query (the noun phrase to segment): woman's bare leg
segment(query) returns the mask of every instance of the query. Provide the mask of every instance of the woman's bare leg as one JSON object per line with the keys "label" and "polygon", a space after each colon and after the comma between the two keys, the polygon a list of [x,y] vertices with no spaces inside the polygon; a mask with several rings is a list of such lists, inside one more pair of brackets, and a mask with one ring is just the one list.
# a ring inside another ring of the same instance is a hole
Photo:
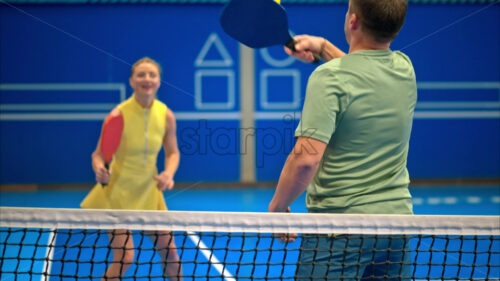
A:
{"label": "woman's bare leg", "polygon": [[173,233],[169,231],[159,231],[147,233],[153,243],[160,256],[162,261],[163,271],[170,281],[182,281],[182,268],[179,259],[174,239]]}
{"label": "woman's bare leg", "polygon": [[125,273],[132,263],[134,258],[134,248],[132,235],[130,230],[111,230],[108,235],[110,242],[110,246],[113,252],[113,261],[107,269],[105,274],[102,279],[104,281],[119,281],[120,279]]}

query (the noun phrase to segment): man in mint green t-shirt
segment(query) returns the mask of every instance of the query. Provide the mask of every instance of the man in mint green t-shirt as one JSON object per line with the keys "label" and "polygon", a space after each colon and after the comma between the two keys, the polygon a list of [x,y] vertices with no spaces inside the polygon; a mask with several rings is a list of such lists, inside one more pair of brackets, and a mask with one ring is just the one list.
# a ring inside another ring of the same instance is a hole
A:
{"label": "man in mint green t-shirt", "polygon": [[[313,52],[319,55],[327,62],[317,68],[309,78],[301,120],[295,134],[297,141],[283,168],[275,194],[269,206],[269,212],[289,212],[289,205],[307,188],[306,206],[310,212],[373,214],[412,214],[411,196],[408,190],[409,178],[406,166],[409,141],[417,95],[415,74],[410,60],[404,53],[389,50],[390,44],[403,25],[407,8],[406,0],[350,0],[344,30],[350,47],[348,55],[323,38],[305,35],[297,36],[296,53],[286,49],[287,53],[307,62],[314,61]],[[380,279],[387,280],[383,275],[390,275],[396,280],[402,280],[408,269],[401,266],[410,257],[404,249],[409,248],[405,239],[390,242],[390,247],[401,255],[391,254],[391,258],[382,263],[381,270],[360,266],[321,266],[321,262],[335,264],[335,258],[342,258],[344,263],[367,264],[385,257],[373,257],[371,252],[367,255],[359,254],[359,241],[366,247],[374,247],[374,241],[358,239],[358,243],[327,236],[321,242],[303,237],[303,248],[314,247],[342,247],[353,250],[350,256],[337,257],[327,251],[313,254],[301,254],[297,272],[298,276],[325,276],[347,280],[356,280],[367,274],[380,273]],[[384,241],[377,241],[377,247],[384,247]],[[387,265],[401,265],[393,269]]]}

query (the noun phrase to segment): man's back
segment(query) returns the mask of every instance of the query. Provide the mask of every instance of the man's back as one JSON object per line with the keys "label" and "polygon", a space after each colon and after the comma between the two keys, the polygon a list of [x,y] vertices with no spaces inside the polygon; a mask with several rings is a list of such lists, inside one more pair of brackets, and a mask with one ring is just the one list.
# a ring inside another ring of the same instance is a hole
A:
{"label": "man's back", "polygon": [[302,117],[296,135],[311,137],[328,143],[327,147],[317,173],[308,188],[307,204],[308,210],[320,212],[366,213],[411,213],[410,195],[407,188],[409,181],[406,162],[414,108],[416,101],[416,88],[415,75],[410,60],[401,53],[388,50],[368,50],[355,52],[322,65],[312,74],[308,84],[307,94]]}

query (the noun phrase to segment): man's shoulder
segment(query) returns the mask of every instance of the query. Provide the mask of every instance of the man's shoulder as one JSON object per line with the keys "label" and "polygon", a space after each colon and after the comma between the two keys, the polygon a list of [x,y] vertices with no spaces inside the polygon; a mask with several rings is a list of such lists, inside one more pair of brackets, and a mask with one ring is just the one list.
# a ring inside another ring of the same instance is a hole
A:
{"label": "man's shoulder", "polygon": [[323,77],[327,76],[329,77],[336,76],[341,71],[340,58],[336,59],[333,59],[320,65],[312,72],[311,76],[314,77]]}
{"label": "man's shoulder", "polygon": [[405,59],[410,60],[408,56],[409,55],[407,55],[401,51],[397,50],[393,51],[392,50],[392,54],[393,54],[397,56],[399,56]]}
{"label": "man's shoulder", "polygon": [[408,69],[413,69],[413,65],[410,58],[407,55],[400,51],[396,51],[386,50],[386,52],[380,53],[375,53],[359,52],[346,55],[340,58],[334,59],[324,64],[317,68],[318,71],[325,71],[335,73],[339,75],[347,74],[348,75],[355,73],[359,74],[369,70],[371,65],[376,66],[385,63],[396,66],[399,68]]}
{"label": "man's shoulder", "polygon": [[393,55],[405,61],[411,65],[412,64],[411,60],[408,55],[407,55],[400,51],[392,51]]}
{"label": "man's shoulder", "polygon": [[356,64],[357,57],[354,57],[349,54],[347,54],[342,57],[333,59],[329,61],[324,63],[318,67],[317,67],[315,71],[318,72],[329,73],[327,72],[336,73],[341,73],[346,70],[349,71],[349,69],[353,68]]}
{"label": "man's shoulder", "polygon": [[315,71],[333,71],[337,70],[341,67],[341,63],[343,58],[336,58],[324,63],[317,67]]}

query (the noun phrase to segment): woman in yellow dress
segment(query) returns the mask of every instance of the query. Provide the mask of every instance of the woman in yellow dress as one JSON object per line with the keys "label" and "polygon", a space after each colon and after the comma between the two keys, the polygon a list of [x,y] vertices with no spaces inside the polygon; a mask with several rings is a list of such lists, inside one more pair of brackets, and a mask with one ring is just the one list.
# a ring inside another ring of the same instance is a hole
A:
{"label": "woman in yellow dress", "polygon": [[[156,94],[160,85],[161,69],[158,63],[146,57],[139,60],[133,65],[129,82],[134,91],[133,95],[111,111],[110,116],[123,116],[124,126],[120,144],[114,155],[109,171],[105,167],[104,157],[101,152],[99,139],[97,147],[92,156],[92,166],[95,173],[97,182],[105,184],[97,184],[81,203],[81,208],[148,210],[167,210],[162,191],[172,189],[174,185],[173,177],[178,167],[180,156],[177,144],[175,118],[173,112],[163,103],[156,99]],[[109,238],[113,251],[113,262],[106,270],[103,279],[108,281],[119,280],[133,262],[134,255],[132,234],[130,230],[123,229],[109,231]],[[155,231],[148,234],[163,261],[165,275],[171,280],[181,280],[182,273],[172,231]],[[156,163],[157,155],[163,145],[165,153],[165,170],[158,174]]]}

